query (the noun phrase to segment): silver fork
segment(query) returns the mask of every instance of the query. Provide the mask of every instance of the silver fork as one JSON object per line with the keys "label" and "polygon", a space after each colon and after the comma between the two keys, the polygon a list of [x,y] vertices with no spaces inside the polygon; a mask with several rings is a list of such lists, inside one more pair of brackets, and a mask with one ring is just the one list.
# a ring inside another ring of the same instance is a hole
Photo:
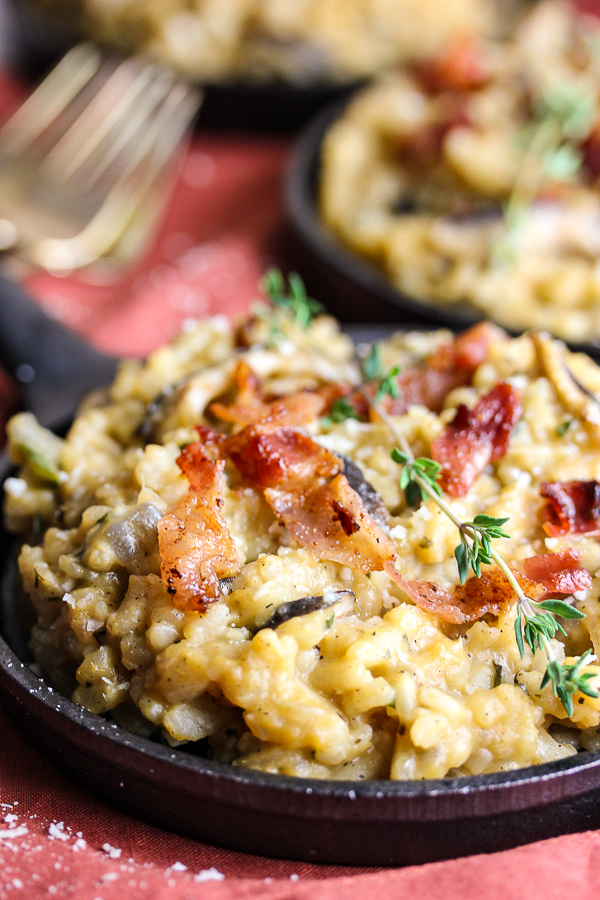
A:
{"label": "silver fork", "polygon": [[132,255],[149,233],[164,204],[179,153],[202,97],[200,92],[157,63],[137,57],[125,59],[107,55],[91,44],[81,44],[70,51],[0,131],[0,250],[9,250],[49,270],[67,270],[81,267],[109,254],[116,260]]}

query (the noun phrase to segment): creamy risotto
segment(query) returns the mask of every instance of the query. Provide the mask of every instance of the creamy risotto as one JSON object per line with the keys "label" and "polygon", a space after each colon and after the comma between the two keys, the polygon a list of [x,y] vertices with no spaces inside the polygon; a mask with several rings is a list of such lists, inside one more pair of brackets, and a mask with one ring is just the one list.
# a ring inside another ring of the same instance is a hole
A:
{"label": "creamy risotto", "polygon": [[[235,329],[221,318],[200,322],[144,361],[126,361],[111,388],[88,399],[64,439],[47,432],[26,412],[9,422],[9,452],[20,469],[6,483],[6,523],[24,540],[18,561],[24,590],[37,615],[30,642],[37,661],[52,684],[91,712],[112,715],[123,727],[237,766],[300,776],[341,779],[422,779],[486,773],[553,761],[599,745],[600,699],[575,691],[571,715],[542,680],[548,661],[545,650],[519,652],[515,635],[516,596],[492,565],[460,586],[454,550],[459,542],[457,528],[432,499],[406,498],[391,451],[402,437],[417,457],[438,459],[445,502],[462,522],[481,514],[505,519],[508,537],[493,542],[532,598],[559,597],[585,614],[548,643],[559,665],[597,648],[600,637],[600,405],[600,368],[541,335],[510,339],[495,326],[482,325],[457,338],[446,332],[395,334],[376,349],[354,348],[332,319],[321,315],[306,327],[301,315],[282,310],[264,311]],[[600,677],[594,653],[584,661],[593,694]]]}
{"label": "creamy risotto", "polygon": [[588,341],[600,338],[600,198],[597,191],[600,172],[600,21],[577,14],[568,2],[546,0],[537,4],[510,41],[494,44],[461,40],[447,45],[442,53],[426,65],[405,67],[358,94],[327,134],[322,153],[320,206],[325,222],[344,243],[380,266],[401,292],[448,307],[467,300],[482,313],[517,331],[530,327],[547,329],[570,341]]}

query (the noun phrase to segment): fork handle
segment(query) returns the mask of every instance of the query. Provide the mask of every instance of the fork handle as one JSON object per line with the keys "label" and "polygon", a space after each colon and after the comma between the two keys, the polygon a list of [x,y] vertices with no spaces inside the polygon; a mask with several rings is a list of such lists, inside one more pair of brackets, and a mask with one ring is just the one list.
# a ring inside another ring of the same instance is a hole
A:
{"label": "fork handle", "polygon": [[0,273],[0,363],[19,385],[23,405],[34,413],[45,426],[64,421],[74,413],[81,398],[89,390],[108,384],[114,376],[118,359],[98,350],[43,311],[21,286]]}

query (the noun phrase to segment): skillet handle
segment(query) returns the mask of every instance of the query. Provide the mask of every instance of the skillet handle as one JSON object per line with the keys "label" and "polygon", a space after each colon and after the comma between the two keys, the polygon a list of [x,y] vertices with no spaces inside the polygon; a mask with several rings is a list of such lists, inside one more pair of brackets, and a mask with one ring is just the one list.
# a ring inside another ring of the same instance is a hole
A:
{"label": "skillet handle", "polygon": [[24,407],[32,411],[45,426],[65,420],[75,412],[78,403],[87,391],[110,383],[115,374],[117,359],[101,352],[44,312],[20,285],[0,274],[0,363],[19,385]]}

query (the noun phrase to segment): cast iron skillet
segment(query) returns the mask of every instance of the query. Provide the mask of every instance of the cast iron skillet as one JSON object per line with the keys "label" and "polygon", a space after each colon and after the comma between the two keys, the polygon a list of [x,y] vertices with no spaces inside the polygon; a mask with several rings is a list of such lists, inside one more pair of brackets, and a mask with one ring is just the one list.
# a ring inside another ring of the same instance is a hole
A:
{"label": "cast iron skillet", "polygon": [[[310,265],[315,269],[315,279],[327,286],[327,300],[332,312],[344,320],[356,322],[397,320],[402,322],[434,324],[457,330],[467,328],[486,317],[481,311],[465,300],[445,307],[425,298],[410,296],[394,286],[376,266],[343,245],[321,220],[317,206],[317,192],[321,150],[325,134],[333,123],[342,113],[350,98],[346,97],[321,112],[299,137],[291,157],[286,176],[285,193],[287,207],[291,222],[306,254],[305,264]],[[600,337],[596,337],[585,343],[569,343],[572,348],[596,356],[600,355]],[[514,334],[518,333],[503,325],[506,330]]]}
{"label": "cast iron skillet", "polygon": [[[412,864],[498,850],[565,833],[600,827],[600,752],[585,752],[559,762],[507,773],[457,779],[415,782],[335,782],[276,776],[227,766],[129,734],[105,718],[91,714],[56,693],[29,668],[26,629],[20,606],[10,536],[3,532],[0,542],[0,567],[3,574],[0,598],[0,697],[15,720],[42,752],[84,785],[118,807],[156,825],[211,843],[261,855],[306,861],[375,866]],[[26,366],[37,367],[38,378],[23,384],[26,402],[40,413],[67,413],[86,381],[106,381],[113,374],[116,360],[102,356],[48,318],[15,286],[0,279],[0,359],[15,376]],[[3,475],[11,470],[5,459]]]}

